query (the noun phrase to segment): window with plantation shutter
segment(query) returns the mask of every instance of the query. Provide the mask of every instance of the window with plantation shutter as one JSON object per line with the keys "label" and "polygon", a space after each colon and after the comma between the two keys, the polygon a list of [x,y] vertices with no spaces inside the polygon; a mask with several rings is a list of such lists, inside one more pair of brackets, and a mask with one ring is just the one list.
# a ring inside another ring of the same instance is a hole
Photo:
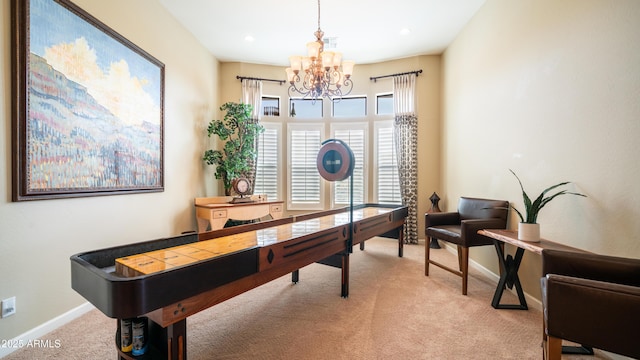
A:
{"label": "window with plantation shutter", "polygon": [[[355,162],[353,175],[354,195],[353,200],[354,204],[361,204],[365,202],[366,186],[364,170],[366,167],[366,158],[365,154],[366,150],[367,123],[350,123],[348,124],[332,124],[332,137],[344,141],[351,149],[354,154]],[[350,204],[350,178],[333,183],[333,205],[340,207]]]}
{"label": "window with plantation shutter", "polygon": [[260,135],[259,140],[258,154],[256,176],[254,187],[254,194],[266,194],[268,200],[281,200],[279,175],[281,171],[281,165],[279,159],[281,158],[279,146],[282,126],[278,123],[260,122],[266,130]]}
{"label": "window with plantation shutter", "polygon": [[288,192],[288,208],[292,210],[320,210],[324,208],[324,192],[321,185],[321,178],[317,168],[317,155],[321,145],[322,137],[324,133],[324,126],[321,124],[288,124],[288,142],[289,146],[288,177],[289,181]]}
{"label": "window with plantation shutter", "polygon": [[375,186],[375,197],[374,201],[377,203],[402,203],[398,174],[395,147],[394,142],[393,121],[379,121],[374,124],[375,140],[374,148]]}

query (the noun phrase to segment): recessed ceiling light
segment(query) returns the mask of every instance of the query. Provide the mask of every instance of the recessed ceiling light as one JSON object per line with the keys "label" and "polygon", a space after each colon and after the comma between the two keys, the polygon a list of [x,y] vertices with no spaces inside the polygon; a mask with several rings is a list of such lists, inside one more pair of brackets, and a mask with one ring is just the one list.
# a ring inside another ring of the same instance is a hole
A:
{"label": "recessed ceiling light", "polygon": [[246,35],[248,36],[245,36],[244,40],[247,42],[252,42],[256,39],[252,36],[250,35]]}
{"label": "recessed ceiling light", "polygon": [[407,35],[411,33],[411,30],[408,28],[403,28],[400,30],[400,34],[403,35]]}

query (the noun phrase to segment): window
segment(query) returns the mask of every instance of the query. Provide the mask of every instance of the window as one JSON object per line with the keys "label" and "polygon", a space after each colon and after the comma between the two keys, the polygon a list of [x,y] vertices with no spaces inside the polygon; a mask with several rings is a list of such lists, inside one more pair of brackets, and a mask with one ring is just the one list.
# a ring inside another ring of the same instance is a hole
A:
{"label": "window", "polygon": [[293,99],[293,97],[290,101],[290,117],[296,117],[304,119],[322,119],[323,115],[323,103],[322,99],[315,100],[307,99]]}
{"label": "window", "polygon": [[332,101],[333,107],[333,117],[366,117],[366,105],[367,107],[366,97],[362,96],[360,97],[351,97],[343,98],[339,100]]}
{"label": "window", "polygon": [[321,178],[317,169],[317,155],[321,145],[321,140],[324,133],[324,126],[321,124],[288,124],[288,147],[289,151],[288,172],[289,183],[288,190],[288,209],[295,210],[320,210],[324,208],[324,192],[321,186]]}
{"label": "window", "polygon": [[[361,204],[365,202],[366,186],[364,170],[366,168],[366,141],[368,128],[366,123],[351,123],[347,124],[332,124],[332,137],[344,141],[351,149],[354,154],[355,164],[353,175],[354,191],[353,200],[354,204]],[[350,178],[345,179],[345,180],[333,183],[333,205],[350,205]]]}
{"label": "window", "polygon": [[379,121],[374,124],[375,140],[374,149],[375,183],[375,197],[374,201],[378,203],[402,203],[397,167],[397,163],[393,132],[393,121]]}
{"label": "window", "polygon": [[280,98],[272,96],[263,96],[261,100],[262,100],[262,110],[261,112],[263,116],[280,116]]}
{"label": "window", "polygon": [[259,140],[258,154],[256,176],[254,187],[254,194],[266,194],[268,200],[281,200],[280,190],[280,175],[279,177],[281,167],[279,159],[281,158],[279,146],[282,126],[278,123],[260,122],[266,130],[260,135]]}
{"label": "window", "polygon": [[376,96],[376,114],[381,115],[386,115],[394,113],[393,106],[393,94],[389,93],[390,94],[380,94]]}

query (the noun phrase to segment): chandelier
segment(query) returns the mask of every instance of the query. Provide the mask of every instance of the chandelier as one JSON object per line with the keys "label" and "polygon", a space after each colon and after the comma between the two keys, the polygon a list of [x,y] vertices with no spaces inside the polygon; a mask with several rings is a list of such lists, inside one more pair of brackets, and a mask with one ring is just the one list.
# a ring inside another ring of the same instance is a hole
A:
{"label": "chandelier", "polygon": [[318,29],[314,33],[316,40],[307,44],[307,48],[308,56],[290,56],[290,67],[286,69],[287,77],[290,84],[289,91],[290,96],[296,95],[315,100],[324,97],[339,101],[343,95],[348,95],[351,91],[353,87],[353,83],[350,78],[352,74],[355,63],[352,61],[342,61],[342,54],[338,52],[324,51],[324,43],[322,39],[324,34],[320,27],[320,0],[318,0]]}

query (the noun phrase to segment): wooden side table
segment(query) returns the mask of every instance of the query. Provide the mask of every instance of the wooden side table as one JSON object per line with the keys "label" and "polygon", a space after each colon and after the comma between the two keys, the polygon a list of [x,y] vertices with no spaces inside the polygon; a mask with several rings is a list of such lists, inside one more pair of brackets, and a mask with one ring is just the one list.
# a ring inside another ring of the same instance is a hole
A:
{"label": "wooden side table", "polygon": [[[577,252],[584,252],[586,251],[543,239],[538,242],[527,242],[518,239],[517,231],[513,230],[491,229],[478,230],[478,234],[491,238],[494,242],[500,264],[501,272],[500,279],[492,301],[492,307],[499,309],[508,309],[527,310],[528,308],[518,275],[518,272],[525,249],[539,255],[546,249],[553,249]],[[506,287],[512,288],[515,286],[519,304],[500,304],[500,300]],[[515,256],[505,254],[499,243],[506,243],[514,246],[517,248]]]}
{"label": "wooden side table", "polygon": [[[587,251],[544,239],[542,239],[538,242],[530,242],[519,240],[517,230],[489,229],[478,230],[478,234],[492,238],[497,252],[501,269],[500,279],[493,297],[492,306],[496,309],[506,309],[527,310],[528,308],[519,278],[518,273],[522,258],[525,250],[540,255],[546,249],[550,249],[577,252],[587,252]],[[562,354],[594,355],[593,348],[586,345],[574,346],[562,345]],[[519,304],[500,304],[500,300],[506,287],[512,288],[515,286],[517,295],[519,300]],[[505,254],[500,243],[513,245],[517,248],[515,256]]]}

